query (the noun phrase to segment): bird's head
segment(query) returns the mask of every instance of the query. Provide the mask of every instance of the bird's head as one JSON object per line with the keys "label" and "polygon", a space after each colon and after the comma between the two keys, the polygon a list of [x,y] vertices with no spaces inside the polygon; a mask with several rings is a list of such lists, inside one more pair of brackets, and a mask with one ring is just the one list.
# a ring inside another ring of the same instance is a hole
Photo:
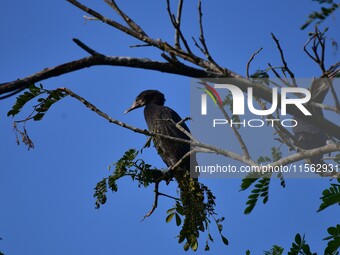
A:
{"label": "bird's head", "polygon": [[124,113],[127,113],[137,108],[143,107],[144,106],[150,103],[153,103],[159,105],[164,105],[165,99],[163,94],[157,90],[145,90],[138,95],[130,108],[125,111]]}

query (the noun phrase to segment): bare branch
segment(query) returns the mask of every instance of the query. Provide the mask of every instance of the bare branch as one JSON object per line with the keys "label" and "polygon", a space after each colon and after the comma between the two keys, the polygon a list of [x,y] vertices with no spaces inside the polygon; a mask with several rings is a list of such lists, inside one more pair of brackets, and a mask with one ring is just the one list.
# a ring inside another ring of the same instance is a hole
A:
{"label": "bare branch", "polygon": [[[122,32],[127,34],[141,41],[157,48],[163,51],[167,52],[171,55],[173,55],[183,59],[191,63],[199,66],[207,70],[216,72],[216,75],[227,77],[240,77],[240,75],[225,68],[224,67],[223,72],[217,68],[214,64],[195,55],[191,53],[191,52],[187,44],[187,53],[181,49],[177,49],[173,47],[166,42],[164,42],[158,39],[153,39],[149,37],[142,33],[136,31],[117,22],[103,16],[99,13],[84,5],[80,3],[76,0],[66,0],[74,5],[80,9],[97,18],[103,22],[117,29]],[[175,20],[174,16],[171,13],[172,21]],[[185,41],[183,34],[182,37]]]}
{"label": "bare branch", "polygon": [[[179,0],[178,5],[177,13],[176,18],[176,22],[178,25],[180,29],[181,22],[182,12],[182,10],[184,0]],[[180,40],[180,35],[178,31],[179,30],[176,30],[175,35],[175,46],[176,48],[180,48],[180,43],[179,38]]]}
{"label": "bare branch", "polygon": [[214,74],[206,71],[191,67],[183,64],[179,65],[175,65],[164,62],[155,61],[148,59],[125,57],[112,57],[99,55],[92,56],[69,62],[50,68],[46,68],[37,73],[33,74],[22,79],[18,79],[10,82],[0,84],[0,94],[3,94],[13,92],[17,93],[24,89],[30,85],[43,80],[79,70],[81,69],[99,65],[120,66],[137,68],[151,70],[182,75],[189,77],[207,77],[216,78],[221,77],[217,74]]}
{"label": "bare branch", "polygon": [[146,214],[142,220],[143,221],[148,217],[152,215],[152,214],[155,210],[157,208],[158,204],[159,190],[158,192],[159,186],[159,182],[156,182],[155,184],[154,193],[155,193],[153,206],[152,207],[150,211]]}
{"label": "bare branch", "polygon": [[[171,119],[170,120],[176,127],[178,129],[182,132],[192,140],[197,142],[197,141],[188,131],[183,128],[182,123],[186,120],[190,119],[192,118],[188,117],[184,119],[183,119],[179,122],[177,123]],[[168,119],[167,121],[169,121]]]}
{"label": "bare branch", "polygon": [[183,156],[178,162],[169,168],[169,171],[173,171],[174,170],[181,165],[184,161],[185,160],[191,156],[192,154],[196,153],[196,150],[194,149],[192,150],[191,150],[184,155]]}
{"label": "bare branch", "polygon": [[82,42],[78,39],[77,38],[73,38],[73,41],[81,48],[90,54],[94,56],[97,55],[103,55],[99,53],[94,50]]}
{"label": "bare branch", "polygon": [[59,88],[60,91],[64,92],[78,100],[88,108],[93,111],[100,116],[104,118],[109,121],[109,122],[119,126],[147,136],[158,137],[184,143],[190,144],[195,147],[207,149],[208,150],[224,156],[229,157],[241,162],[252,165],[257,164],[250,159],[251,158],[246,158],[239,155],[230,151],[224,150],[212,145],[200,143],[200,142],[169,136],[158,133],[150,132],[144,129],[137,128],[120,121],[112,118],[108,115],[100,110],[98,108],[82,97],[73,92],[67,88]]}
{"label": "bare branch", "polygon": [[336,144],[332,143],[319,148],[307,150],[288,156],[268,165],[272,166],[272,167],[291,164],[291,163],[296,162],[300,160],[317,156],[337,151],[340,151],[340,143]]}
{"label": "bare branch", "polygon": [[[199,39],[203,47],[203,50],[200,46],[199,48],[207,58],[217,69],[223,73],[226,71],[226,70],[218,65],[212,57],[209,51],[207,46],[203,28],[203,18],[202,20],[203,14],[202,9],[201,0],[199,0],[198,3],[199,22],[200,31],[200,35]],[[195,43],[198,47],[198,45],[195,40]]]}
{"label": "bare branch", "polygon": [[272,37],[275,42],[280,53],[281,59],[283,63],[285,69],[288,73],[289,74],[291,79],[292,79],[293,85],[293,86],[297,87],[296,80],[295,82],[295,77],[294,73],[290,70],[288,66],[284,56],[283,51],[280,44],[278,39],[277,39],[273,33],[271,33]]}
{"label": "bare branch", "polygon": [[246,68],[246,77],[249,79],[250,78],[249,73],[249,68],[251,63],[257,54],[261,52],[263,48],[262,47],[259,49],[254,53],[253,53],[251,57],[247,63]]}
{"label": "bare branch", "polygon": [[107,24],[123,32],[139,39],[144,37],[143,35],[138,32],[134,30],[124,26],[117,22],[112,20],[105,17],[99,13],[88,7],[82,4],[75,0],[66,0],[70,3],[74,5],[80,9],[84,11],[98,19]]}
{"label": "bare branch", "polygon": [[273,67],[269,62],[268,64],[269,68],[282,83],[289,87],[290,86],[292,86],[287,82],[286,82],[276,70],[277,69],[281,69],[282,71],[283,67]]}
{"label": "bare branch", "polygon": [[[178,15],[177,17],[177,21],[174,15],[172,14],[170,6],[170,0],[167,0],[167,10],[170,20],[172,24],[175,29],[175,46],[177,49],[181,49],[179,42],[179,38],[181,39],[185,47],[185,48],[189,54],[192,54],[192,52],[182,32],[180,28],[180,22],[179,22],[178,21]],[[181,11],[182,7],[182,1],[180,0],[178,10],[178,12]],[[180,21],[180,18],[179,20]]]}
{"label": "bare branch", "polygon": [[[304,46],[304,50],[309,57],[316,63],[318,64],[323,74],[326,74],[327,72],[325,68],[324,57],[325,59],[325,45],[326,47],[324,34],[319,30],[317,26],[315,26],[315,31],[312,36],[308,39]],[[311,47],[313,54],[313,55],[309,52],[307,48],[312,41],[313,45]],[[318,51],[321,46],[321,58]]]}
{"label": "bare branch", "polygon": [[129,27],[133,30],[142,35],[148,37],[148,36],[141,27],[137,24],[127,15],[121,10],[115,2],[114,0],[104,0],[107,4],[121,16]]}
{"label": "bare branch", "polygon": [[332,111],[338,114],[340,114],[340,109],[337,108],[333,106],[323,104],[314,102],[311,102],[311,106],[312,105],[318,108],[326,110]]}

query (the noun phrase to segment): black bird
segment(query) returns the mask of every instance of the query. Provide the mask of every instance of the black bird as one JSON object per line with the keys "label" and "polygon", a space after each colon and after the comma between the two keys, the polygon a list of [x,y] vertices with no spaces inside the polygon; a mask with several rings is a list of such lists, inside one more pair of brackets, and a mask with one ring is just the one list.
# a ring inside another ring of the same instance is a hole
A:
{"label": "black bird", "polygon": [[[125,111],[125,114],[137,108],[145,106],[144,111],[144,115],[148,128],[150,132],[158,133],[169,136],[187,140],[191,140],[186,134],[176,127],[176,123],[180,122],[181,118],[175,111],[168,107],[164,106],[165,98],[163,94],[156,90],[147,90],[140,93],[135,100],[130,108]],[[159,154],[167,166],[171,167],[177,163],[184,155],[190,151],[190,144],[162,138],[153,138],[154,144]],[[190,157],[187,157],[179,167],[188,171],[190,170]],[[182,127],[188,132],[190,132],[186,124],[182,122]],[[191,154],[191,160],[195,163],[195,156]]]}
{"label": "black bird", "polygon": [[[326,145],[328,137],[325,132],[312,124],[300,118],[296,117],[295,118],[299,124],[295,127],[293,129],[294,136],[298,143],[301,148],[306,150],[318,148]],[[313,102],[318,103],[323,103],[324,99],[327,94],[329,90],[329,85],[330,79],[317,79],[313,81],[310,91],[311,91],[311,99],[309,103]],[[322,159],[324,155],[320,155],[307,159],[306,162],[312,164],[326,164]],[[314,107],[311,103],[309,105],[312,115],[316,114],[322,116],[323,116],[323,112],[321,108]]]}
{"label": "black bird", "polygon": [[[207,206],[204,202],[204,195],[207,187],[200,183],[195,179],[190,177],[190,159],[186,158],[178,168],[171,170],[170,177],[174,176],[178,184],[180,191],[180,199],[182,203],[183,213],[185,217],[179,239],[182,241],[186,239],[188,243],[192,243],[193,238],[199,238],[199,231],[204,229],[204,224],[207,217]],[[132,105],[125,113],[129,112],[137,108],[145,106],[144,113],[145,118],[149,131],[183,139],[190,140],[188,136],[175,126],[182,119],[175,111],[168,107],[164,106],[165,99],[163,94],[156,90],[147,90],[140,93],[135,100]],[[190,151],[190,144],[157,137],[153,137],[153,141],[158,153],[169,168],[175,165],[184,155]],[[182,127],[188,132],[190,132],[186,124],[182,122]],[[195,155],[191,155],[191,159],[195,165],[196,161]]]}
{"label": "black bird", "polygon": [[[295,117],[298,123],[299,124],[295,127],[293,129],[295,139],[298,141],[298,144],[301,148],[306,150],[318,148],[326,145],[327,141],[327,137],[324,131],[323,131],[317,127],[299,118]],[[309,158],[307,162],[311,164],[327,164],[322,160],[323,156],[324,155],[321,155],[310,158]]]}

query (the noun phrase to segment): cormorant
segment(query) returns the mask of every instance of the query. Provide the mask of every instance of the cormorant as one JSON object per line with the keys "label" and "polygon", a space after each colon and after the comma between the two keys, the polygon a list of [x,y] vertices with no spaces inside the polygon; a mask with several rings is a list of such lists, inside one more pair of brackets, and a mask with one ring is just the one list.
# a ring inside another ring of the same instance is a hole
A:
{"label": "cormorant", "polygon": [[[297,126],[293,128],[294,137],[298,142],[298,146],[306,150],[318,148],[326,145],[328,137],[324,131],[312,124],[300,118],[296,117],[295,118],[298,122]],[[323,112],[321,108],[314,107],[311,103],[313,102],[322,104],[329,90],[329,84],[330,80],[322,78],[313,81],[310,91],[311,91],[311,99],[309,103],[310,108],[312,115],[315,114],[323,116]],[[320,155],[307,159],[306,162],[312,164],[326,164],[322,159],[324,155]]]}
{"label": "cormorant", "polygon": [[[175,111],[168,107],[164,106],[165,98],[163,94],[157,90],[145,90],[138,95],[130,108],[125,111],[125,114],[137,108],[145,106],[144,111],[144,115],[148,128],[150,132],[158,133],[173,137],[189,140],[191,139],[179,129],[174,125],[182,120],[180,116]],[[159,154],[167,166],[171,167],[177,163],[184,155],[190,151],[190,143],[177,142],[169,139],[155,138],[153,140],[156,148]],[[183,162],[180,167],[190,172],[190,157],[187,157]],[[182,122],[182,127],[188,132],[190,132],[186,124]],[[194,155],[191,155],[191,160],[195,160]]]}
{"label": "cormorant", "polygon": [[[295,139],[297,140],[301,148],[306,150],[318,148],[326,145],[327,141],[327,137],[324,131],[323,131],[317,127],[299,118],[295,117],[299,124],[295,127],[293,129]],[[322,160],[323,156],[324,155],[318,155],[320,156],[315,156],[308,159],[308,163],[313,164],[327,164]]]}
{"label": "cormorant", "polygon": [[[186,158],[179,167],[168,173],[170,176],[175,178],[180,190],[180,200],[182,204],[182,212],[185,217],[181,232],[179,238],[180,242],[187,240],[187,244],[192,244],[199,236],[199,231],[204,229],[204,224],[206,220],[208,207],[204,202],[205,192],[208,188],[195,179],[190,177],[190,159]],[[168,107],[164,106],[165,99],[163,94],[156,90],[147,90],[140,93],[136,98],[132,105],[125,113],[129,112],[137,108],[145,106],[144,113],[145,119],[147,123],[149,131],[183,139],[190,140],[187,135],[177,128],[175,124],[181,121],[180,117],[175,111]],[[179,161],[184,155],[190,151],[190,144],[157,137],[153,137],[153,141],[158,153],[168,167],[171,167]],[[195,165],[196,163],[195,155],[191,155],[191,159]],[[182,127],[189,132],[187,125],[182,123]]]}

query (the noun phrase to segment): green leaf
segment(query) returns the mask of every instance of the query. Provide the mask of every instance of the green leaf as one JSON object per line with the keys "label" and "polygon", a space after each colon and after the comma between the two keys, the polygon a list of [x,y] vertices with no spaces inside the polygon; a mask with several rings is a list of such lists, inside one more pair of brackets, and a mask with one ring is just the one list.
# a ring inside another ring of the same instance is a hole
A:
{"label": "green leaf", "polygon": [[322,196],[319,198],[323,201],[322,202],[317,212],[319,212],[333,205],[340,204],[340,185],[335,183],[331,183],[329,188],[325,190],[322,192]]}
{"label": "green leaf", "polygon": [[295,239],[296,244],[300,245],[302,240],[300,234],[296,234]]}
{"label": "green leaf", "polygon": [[169,223],[175,215],[175,213],[170,213],[166,218],[166,223]]}
{"label": "green leaf", "polygon": [[221,238],[222,236],[222,242],[226,245],[230,244],[229,243],[228,239],[226,238],[222,235]]}
{"label": "green leaf", "polygon": [[335,236],[339,234],[337,228],[335,227],[329,227],[327,230],[327,232],[331,235]]}
{"label": "green leaf", "polygon": [[33,118],[34,120],[35,121],[39,121],[43,119],[41,118],[43,118],[45,114],[41,113],[36,114]]}
{"label": "green leaf", "polygon": [[176,217],[176,225],[179,226],[180,226],[182,221],[179,215],[179,214],[176,213],[175,215]]}
{"label": "green leaf", "polygon": [[190,246],[193,251],[196,251],[198,248],[198,244],[197,240],[193,242]]}
{"label": "green leaf", "polygon": [[190,249],[190,244],[188,242],[186,243],[185,244],[183,247],[184,250],[187,251],[188,251],[189,247]]}
{"label": "green leaf", "polygon": [[168,214],[175,211],[176,208],[171,208],[167,210],[166,213],[167,214]]}

